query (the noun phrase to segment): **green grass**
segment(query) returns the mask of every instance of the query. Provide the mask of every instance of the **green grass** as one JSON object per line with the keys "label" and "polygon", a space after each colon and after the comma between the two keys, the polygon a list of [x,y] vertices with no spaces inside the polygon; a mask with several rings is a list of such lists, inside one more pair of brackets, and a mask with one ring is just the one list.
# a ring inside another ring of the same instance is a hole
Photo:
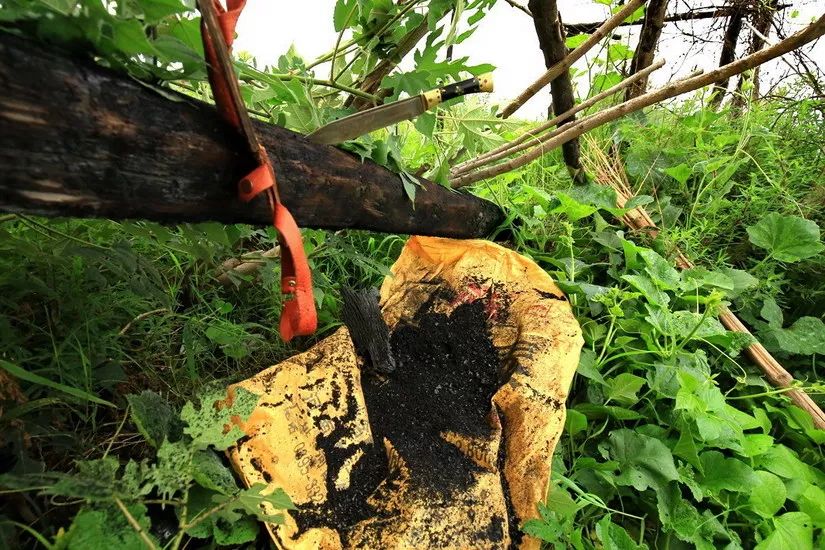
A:
{"label": "green grass", "polygon": [[[655,198],[648,208],[664,230],[657,239],[622,232],[602,190],[572,188],[558,155],[552,154],[520,171],[476,187],[479,194],[500,203],[511,216],[497,237],[536,261],[564,285],[587,340],[580,370],[572,388],[567,427],[556,452],[551,496],[539,519],[524,528],[557,545],[590,548],[593,540],[658,548],[775,545],[790,531],[799,547],[822,542],[825,520],[817,516],[816,500],[825,486],[824,433],[813,429],[808,417],[767,384],[739,352],[746,343],[711,323],[718,304],[729,301],[814,395],[823,394],[817,375],[819,352],[790,353],[779,344],[764,308],[773,300],[785,315],[779,331],[806,317],[822,317],[824,254],[791,263],[771,260],[749,241],[745,230],[770,211],[825,222],[822,149],[806,137],[822,128],[803,103],[794,107],[766,104],[739,118],[697,112],[689,105],[674,113],[662,109],[595,134],[584,142],[589,167],[594,171],[618,134],[627,181],[637,192]],[[3,470],[17,474],[78,471],[74,461],[113,456],[121,461],[153,459],[156,453],[130,415],[126,396],[152,389],[175,410],[211,387],[240,380],[313,344],[338,323],[340,286],[378,286],[403,245],[404,238],[351,231],[305,231],[305,243],[313,266],[321,329],[316,336],[287,347],[278,338],[277,262],[266,265],[259,279],[225,287],[215,279],[222,261],[272,246],[272,230],[205,224],[166,227],[151,223],[48,219],[5,216],[0,227],[0,359],[14,372],[28,402],[4,401]],[[78,499],[14,491],[3,511],[6,539],[24,547],[34,547],[35,532],[48,541],[72,522]],[[676,245],[713,274],[697,273],[690,279],[663,268]],[[404,152],[409,165],[434,162],[442,152],[431,143],[408,141]],[[755,277],[749,288],[728,288],[713,277],[730,275],[732,268]],[[762,483],[786,494],[781,502],[754,500],[752,488]],[[90,503],[79,517],[88,522],[98,508]]]}

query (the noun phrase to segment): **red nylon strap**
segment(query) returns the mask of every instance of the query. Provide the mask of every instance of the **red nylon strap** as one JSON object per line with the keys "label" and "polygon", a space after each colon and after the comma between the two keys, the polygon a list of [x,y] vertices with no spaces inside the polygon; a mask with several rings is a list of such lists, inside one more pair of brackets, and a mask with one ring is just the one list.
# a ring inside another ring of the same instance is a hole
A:
{"label": "red nylon strap", "polygon": [[[273,214],[273,224],[277,231],[281,249],[281,290],[285,298],[285,302],[280,321],[280,332],[283,339],[289,342],[294,336],[312,334],[317,329],[317,317],[312,289],[311,274],[298,227],[293,217],[279,199],[274,171],[265,149],[259,145],[257,151],[252,151],[259,165],[239,182],[239,197],[246,202],[265,191]],[[244,132],[241,118],[247,116],[235,102],[229,88],[237,82],[228,82],[226,77],[218,68],[217,53],[206,25],[202,23],[202,35],[207,62],[209,79],[218,110],[222,117],[240,131]],[[228,50],[233,42],[235,27],[246,0],[228,0],[228,9],[224,9],[219,0],[211,0],[217,13],[220,30]]]}

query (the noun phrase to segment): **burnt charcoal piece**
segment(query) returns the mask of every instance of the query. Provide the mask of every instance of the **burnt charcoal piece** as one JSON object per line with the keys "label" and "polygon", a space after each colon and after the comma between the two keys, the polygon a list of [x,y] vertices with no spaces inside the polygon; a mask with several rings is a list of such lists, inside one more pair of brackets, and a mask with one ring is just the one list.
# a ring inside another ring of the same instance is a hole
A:
{"label": "burnt charcoal piece", "polygon": [[379,295],[376,289],[355,290],[348,287],[342,287],[343,302],[342,315],[345,324],[349,330],[351,338],[358,354],[368,360],[375,372],[388,374],[393,371],[396,365],[390,346],[390,334],[381,312],[379,304]]}
{"label": "burnt charcoal piece", "polygon": [[[345,545],[347,528],[377,513],[365,500],[390,473],[383,441],[388,439],[410,469],[410,490],[436,502],[450,499],[472,484],[479,466],[440,436],[445,431],[460,435],[486,437],[492,433],[486,419],[491,409],[491,398],[500,386],[499,375],[500,361],[492,341],[488,324],[489,315],[482,300],[460,305],[449,315],[432,311],[434,300],[430,300],[409,320],[401,321],[390,334],[390,342],[396,369],[387,375],[363,372],[361,382],[374,442],[374,446],[361,448],[366,454],[353,469],[349,489],[338,491],[333,485],[334,471],[328,477],[328,500],[322,506],[304,506],[293,514],[301,531],[311,527],[328,526],[338,530]],[[494,518],[494,524],[482,527],[479,536],[489,542],[500,540],[504,518]],[[328,456],[336,454],[334,438],[321,438],[318,443]]]}

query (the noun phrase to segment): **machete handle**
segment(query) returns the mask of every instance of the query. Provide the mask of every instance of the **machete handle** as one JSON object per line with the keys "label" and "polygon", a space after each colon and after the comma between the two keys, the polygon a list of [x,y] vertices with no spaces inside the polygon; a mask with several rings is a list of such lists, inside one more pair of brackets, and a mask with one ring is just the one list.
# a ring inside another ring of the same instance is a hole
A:
{"label": "machete handle", "polygon": [[423,93],[426,104],[428,110],[445,101],[468,94],[493,91],[493,80],[492,73],[487,73]]}

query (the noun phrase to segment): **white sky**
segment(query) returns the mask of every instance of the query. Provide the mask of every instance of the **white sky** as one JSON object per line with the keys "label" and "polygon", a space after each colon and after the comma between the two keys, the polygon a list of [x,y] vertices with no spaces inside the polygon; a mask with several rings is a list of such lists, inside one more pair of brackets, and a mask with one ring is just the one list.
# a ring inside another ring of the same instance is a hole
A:
{"label": "white sky", "polygon": [[[239,22],[235,49],[251,52],[261,64],[273,64],[293,43],[301,56],[310,61],[331,50],[336,40],[332,17],[335,0],[309,0],[297,1],[249,0]],[[490,101],[502,103],[514,97],[543,72],[544,65],[531,18],[500,0],[481,22],[475,34],[454,48],[454,57],[468,56],[471,64],[490,63],[495,66],[495,90]],[[692,23],[694,33],[707,36],[715,42],[690,52],[688,42],[673,25],[666,25],[660,44],[659,52],[669,63],[652,76],[651,84],[656,87],[676,76],[683,76],[697,68],[708,70],[717,66],[722,30],[709,32],[710,20]],[[566,23],[604,21],[609,9],[590,0],[559,0],[560,11]],[[804,0],[794,2],[800,14],[786,26],[790,34],[825,11],[825,0]],[[549,93],[540,92],[518,112],[522,118],[545,118],[549,100]],[[621,34],[632,49],[640,26],[618,28],[616,34]],[[763,80],[770,81],[771,77],[783,72],[783,61],[776,61],[763,69]],[[825,62],[825,41],[820,41],[811,55],[821,64]],[[589,55],[574,66],[585,69]],[[327,66],[319,66],[317,74],[326,76]],[[721,0],[710,0],[702,5],[722,4]],[[742,38],[750,34],[749,29],[743,27]],[[586,79],[580,79],[577,85],[586,85]],[[680,23],[681,28],[690,28],[688,23]],[[791,9],[783,15],[790,16]],[[778,40],[774,34],[770,40]]]}

